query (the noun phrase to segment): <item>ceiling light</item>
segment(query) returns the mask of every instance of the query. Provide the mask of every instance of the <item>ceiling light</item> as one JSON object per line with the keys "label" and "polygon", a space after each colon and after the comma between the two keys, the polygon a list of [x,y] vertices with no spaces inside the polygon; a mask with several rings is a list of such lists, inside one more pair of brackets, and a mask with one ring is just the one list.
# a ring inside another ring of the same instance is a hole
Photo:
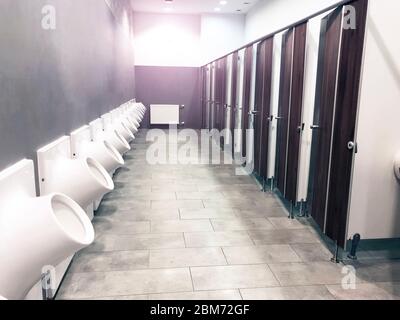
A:
{"label": "ceiling light", "polygon": [[215,10],[214,11],[218,12],[222,10],[218,7],[217,7],[213,9]]}
{"label": "ceiling light", "polygon": [[164,10],[166,12],[172,12],[173,10],[173,9],[169,7],[165,7]]}
{"label": "ceiling light", "polygon": [[225,5],[229,2],[225,0],[221,0],[223,1],[220,1],[221,6],[222,5]]}

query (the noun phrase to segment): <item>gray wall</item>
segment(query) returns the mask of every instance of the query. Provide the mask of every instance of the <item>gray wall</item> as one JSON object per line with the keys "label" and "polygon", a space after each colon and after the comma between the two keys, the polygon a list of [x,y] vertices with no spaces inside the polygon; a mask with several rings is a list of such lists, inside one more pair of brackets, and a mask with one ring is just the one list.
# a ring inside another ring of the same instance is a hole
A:
{"label": "gray wall", "polygon": [[[134,67],[132,47],[125,34],[122,27],[103,0],[0,0],[0,170],[25,157],[35,159],[35,150],[63,135],[67,134],[135,96],[134,81]],[[41,26],[42,8],[45,4],[55,5],[57,12],[57,28],[53,31],[43,30]]]}
{"label": "gray wall", "polygon": [[[201,97],[201,87],[200,68],[192,67],[163,67],[141,66],[135,66],[136,90],[136,96],[138,101],[143,102],[147,107],[151,104],[176,104],[185,105],[185,109],[181,110],[181,121],[185,121],[185,128],[200,129],[202,124]],[[149,126],[149,113],[147,113],[143,121],[142,126]]]}

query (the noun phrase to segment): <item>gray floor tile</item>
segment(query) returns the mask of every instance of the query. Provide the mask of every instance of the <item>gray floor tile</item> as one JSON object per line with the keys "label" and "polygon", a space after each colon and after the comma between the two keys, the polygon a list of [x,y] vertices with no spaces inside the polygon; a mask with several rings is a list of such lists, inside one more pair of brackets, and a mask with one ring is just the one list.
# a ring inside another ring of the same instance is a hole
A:
{"label": "gray floor tile", "polygon": [[248,219],[232,218],[230,219],[212,219],[211,222],[215,231],[230,231],[253,230],[270,230],[275,228],[268,220],[264,218],[258,219]]}
{"label": "gray floor tile", "polygon": [[277,229],[304,229],[308,227],[309,226],[302,223],[295,219],[288,219],[288,217],[270,217],[268,219],[273,226]]}
{"label": "gray floor tile", "polygon": [[180,209],[180,218],[184,220],[203,219],[229,219],[236,218],[237,216],[238,210],[234,209],[219,208],[212,208],[192,209],[188,209],[182,208],[184,209]]}
{"label": "gray floor tile", "polygon": [[258,246],[236,247],[224,247],[223,250],[227,260],[229,264],[246,264],[269,263],[298,262],[302,261],[293,250],[289,245],[268,245],[264,246]]}
{"label": "gray floor tile", "polygon": [[288,213],[286,209],[282,207],[266,207],[264,208],[242,209],[241,209],[237,215],[242,218],[259,218],[278,217],[283,217],[287,218],[288,217]]}
{"label": "gray floor tile", "polygon": [[209,247],[232,246],[246,246],[253,245],[253,243],[246,231],[236,231],[234,232],[209,232],[187,233],[184,234],[187,247]]}
{"label": "gray floor tile", "polygon": [[381,285],[370,283],[360,283],[356,285],[355,289],[345,289],[340,285],[327,285],[328,289],[335,298],[339,300],[399,300],[400,298],[399,291],[397,295],[396,294],[393,286],[391,283],[389,286]]}
{"label": "gray floor tile", "polygon": [[304,262],[326,261],[330,261],[330,259],[332,255],[329,251],[325,246],[325,245],[318,243],[314,243],[316,244],[292,244],[291,246],[293,249],[303,261]]}
{"label": "gray floor tile", "polygon": [[396,282],[400,281],[400,261],[396,260],[391,261],[385,260],[378,260],[372,259],[370,260],[366,260],[351,262],[345,262],[350,265],[351,265],[356,269],[357,275],[362,280],[370,282]]}
{"label": "gray floor tile", "polygon": [[278,286],[279,284],[270,270],[267,265],[263,265],[236,266],[205,267],[197,267],[191,268],[191,272],[193,281],[194,289],[197,290],[214,290],[227,289],[250,288],[274,286]]}
{"label": "gray floor tile", "polygon": [[173,292],[181,292],[192,291],[192,283],[189,269],[185,268],[177,269],[163,269],[141,270],[128,271],[106,272],[68,274],[66,277],[58,295],[58,299],[78,299],[99,297],[112,296],[127,296],[154,293]]}
{"label": "gray floor tile", "polygon": [[218,192],[190,192],[187,191],[183,192],[176,192],[177,198],[179,200],[197,200],[220,199],[224,197],[222,193]]}
{"label": "gray floor tile", "polygon": [[200,208],[204,208],[203,203],[201,200],[167,200],[165,201],[151,201],[151,207],[155,209],[162,209],[160,208],[167,209],[171,209],[190,208],[196,208],[194,209]]}
{"label": "gray floor tile", "polygon": [[143,300],[149,300],[149,296],[147,295],[133,295],[131,296],[122,296],[104,297],[99,297],[84,299],[87,300],[92,300],[99,301],[97,300],[111,301],[115,301],[124,300],[128,301]]}
{"label": "gray floor tile", "polygon": [[309,230],[305,229],[299,229],[297,230],[264,230],[262,231],[258,230],[254,230],[248,231],[250,236],[256,245],[271,244],[285,244],[308,243],[318,243],[320,242],[316,235],[312,234]]}
{"label": "gray floor tile", "polygon": [[93,244],[84,250],[86,252],[119,251],[132,250],[159,249],[164,248],[181,248],[186,247],[182,233],[169,233],[167,234],[149,234],[127,235],[100,235]]}
{"label": "gray floor tile", "polygon": [[220,290],[218,291],[204,291],[190,292],[178,293],[156,294],[151,294],[149,297],[150,300],[175,300],[173,301],[182,300],[198,300],[203,301],[218,300],[242,300],[241,296],[238,290]]}
{"label": "gray floor tile", "polygon": [[239,190],[237,191],[243,190],[259,192],[260,188],[256,185],[253,183],[249,184],[245,184],[239,185],[232,184],[234,185],[213,185],[209,186],[205,185],[198,186],[198,190],[200,191],[211,192],[221,192],[231,190]]}
{"label": "gray floor tile", "polygon": [[98,217],[107,217],[109,221],[114,219],[115,223],[123,223],[126,221],[141,221],[164,220],[175,220],[179,219],[179,209],[169,209],[165,210],[159,209],[144,209],[142,210],[138,210],[111,212],[107,213],[105,212]]}
{"label": "gray floor tile", "polygon": [[151,188],[153,192],[164,192],[162,191],[171,192],[195,192],[199,191],[197,187],[198,186],[193,185],[187,186],[189,185],[184,186],[184,185],[166,185],[162,186],[152,186]]}
{"label": "gray floor tile", "polygon": [[90,253],[80,254],[76,255],[70,268],[69,272],[73,273],[107,271],[119,271],[137,269],[145,269],[149,267],[149,251],[145,250],[143,251],[118,251],[112,252]]}
{"label": "gray floor tile", "polygon": [[213,231],[210,221],[206,220],[170,220],[166,221],[151,221],[151,231],[152,233],[185,232],[199,232],[203,231],[206,232]]}
{"label": "gray floor tile", "polygon": [[96,217],[93,221],[94,228],[97,234],[135,234],[150,233],[150,221],[120,221],[120,223],[115,223],[117,221],[102,217]]}
{"label": "gray floor tile", "polygon": [[325,286],[300,286],[296,287],[284,287],[266,288],[244,289],[240,290],[242,296],[244,300],[334,300],[334,298]]}
{"label": "gray floor tile", "polygon": [[201,266],[227,265],[226,260],[222,251],[220,248],[188,248],[184,249],[175,249],[153,250],[150,253],[150,268],[171,268],[178,267]]}
{"label": "gray floor tile", "polygon": [[311,263],[291,263],[273,264],[269,264],[272,271],[282,286],[292,286],[313,285],[336,284],[341,284],[345,274],[342,274],[342,270],[343,266],[334,264],[331,262],[315,262]]}

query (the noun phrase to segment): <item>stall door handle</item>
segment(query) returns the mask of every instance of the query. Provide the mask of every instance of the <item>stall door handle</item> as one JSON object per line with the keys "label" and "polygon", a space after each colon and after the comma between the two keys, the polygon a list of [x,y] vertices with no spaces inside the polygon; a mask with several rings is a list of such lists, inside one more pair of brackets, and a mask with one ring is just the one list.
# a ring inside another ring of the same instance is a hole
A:
{"label": "stall door handle", "polygon": [[278,116],[274,118],[277,120],[282,120],[285,118],[283,117]]}
{"label": "stall door handle", "polygon": [[350,141],[349,141],[347,145],[348,150],[354,150],[355,153],[359,152],[358,151],[358,146],[356,142]]}
{"label": "stall door handle", "polygon": [[320,126],[318,125],[311,125],[310,128],[312,130],[316,130],[320,129]]}

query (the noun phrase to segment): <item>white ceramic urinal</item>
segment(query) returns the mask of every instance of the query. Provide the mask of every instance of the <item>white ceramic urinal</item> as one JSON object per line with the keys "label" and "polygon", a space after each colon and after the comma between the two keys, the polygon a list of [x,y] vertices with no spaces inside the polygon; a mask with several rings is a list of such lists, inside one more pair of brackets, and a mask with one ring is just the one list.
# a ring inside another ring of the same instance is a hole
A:
{"label": "white ceramic urinal", "polygon": [[122,155],[131,150],[131,148],[129,144],[125,138],[116,130],[109,130],[111,131],[106,131],[105,136],[105,140],[108,142],[117,149],[120,154]]}
{"label": "white ceramic urinal", "polygon": [[52,194],[42,197],[36,198],[33,161],[24,160],[0,174],[0,295],[10,300],[23,299],[34,285],[40,281],[43,268],[47,266],[56,266],[68,257],[92,243],[94,239],[94,232],[93,227],[84,210],[75,202],[67,196],[60,194]]}
{"label": "white ceramic urinal", "polygon": [[104,139],[107,141],[116,148],[121,155],[122,155],[131,150],[129,143],[123,135],[122,135],[121,131],[123,132],[124,130],[119,129],[114,126],[112,116],[109,112],[108,114],[106,114],[101,117],[103,125],[104,135]]}
{"label": "white ceramic urinal", "polygon": [[120,119],[118,120],[116,120],[115,127],[118,132],[124,137],[126,141],[131,142],[135,139],[135,137],[133,133],[128,127],[125,122],[124,122]]}
{"label": "white ceramic urinal", "polygon": [[114,129],[112,129],[110,125],[105,126],[105,118],[100,118],[93,121],[89,124],[91,132],[91,137],[94,142],[101,141],[105,141],[117,150],[121,156],[130,150],[131,148],[128,142]]}
{"label": "white ceramic urinal", "polygon": [[131,120],[132,120],[134,124],[140,124],[143,118],[143,114],[142,116],[137,109],[133,108],[131,108],[129,112],[129,116]]}
{"label": "white ceramic urinal", "polygon": [[124,116],[124,120],[123,121],[126,125],[132,132],[134,134],[136,134],[138,132],[138,128],[141,126],[137,123],[136,126],[129,118]]}
{"label": "white ceramic urinal", "polygon": [[96,139],[92,138],[91,129],[89,126],[83,126],[83,127],[71,133],[71,152],[73,158],[92,158],[96,160],[105,168],[107,172],[112,173],[117,169],[124,165],[124,161],[121,155],[115,147],[114,147],[108,142],[102,139]]}
{"label": "white ceramic urinal", "polygon": [[64,137],[38,151],[38,162],[40,186],[40,195],[46,195],[54,192],[66,194],[84,208],[86,208],[90,205],[97,199],[102,197],[107,193],[114,189],[114,184],[107,170],[95,159],[86,157],[78,159],[71,159],[70,142],[69,137]]}

